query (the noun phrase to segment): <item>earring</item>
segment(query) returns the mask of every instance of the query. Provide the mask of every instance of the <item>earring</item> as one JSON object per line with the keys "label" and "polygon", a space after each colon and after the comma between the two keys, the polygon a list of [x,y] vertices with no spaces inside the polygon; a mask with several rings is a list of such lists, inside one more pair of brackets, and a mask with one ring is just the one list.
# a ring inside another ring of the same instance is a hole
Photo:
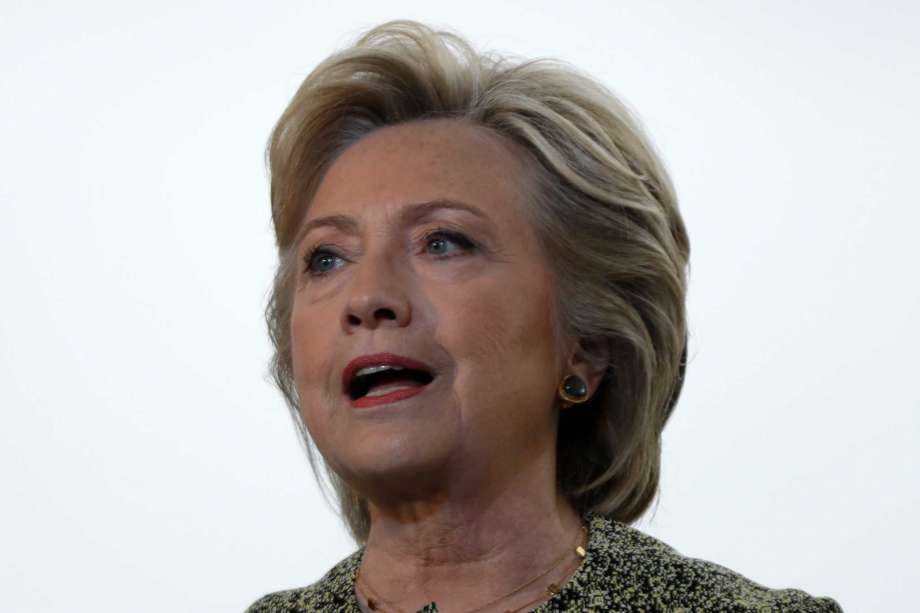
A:
{"label": "earring", "polygon": [[573,404],[585,402],[588,398],[588,392],[586,383],[579,377],[575,375],[568,375],[561,383],[558,389],[558,393],[563,398],[562,407],[564,409],[568,408]]}

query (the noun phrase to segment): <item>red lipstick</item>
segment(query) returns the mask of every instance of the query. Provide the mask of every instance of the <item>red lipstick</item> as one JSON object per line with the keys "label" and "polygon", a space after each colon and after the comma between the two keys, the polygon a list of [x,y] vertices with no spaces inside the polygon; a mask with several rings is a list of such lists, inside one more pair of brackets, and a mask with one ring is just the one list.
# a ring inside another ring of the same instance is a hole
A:
{"label": "red lipstick", "polygon": [[[357,372],[364,368],[381,365],[391,365],[413,370],[425,372],[434,377],[434,373],[428,365],[408,357],[390,353],[377,353],[360,356],[350,361],[344,369],[342,374],[343,392],[350,397],[350,393],[352,382]],[[379,396],[365,396],[355,399],[351,399],[352,406],[359,407],[367,407],[394,402],[413,396],[423,391],[427,385],[419,385],[411,388],[398,390]]]}
{"label": "red lipstick", "polygon": [[379,396],[364,396],[360,398],[351,400],[352,406],[358,408],[364,408],[396,402],[411,397],[424,391],[428,385],[419,385],[419,386],[396,390],[387,394]]}

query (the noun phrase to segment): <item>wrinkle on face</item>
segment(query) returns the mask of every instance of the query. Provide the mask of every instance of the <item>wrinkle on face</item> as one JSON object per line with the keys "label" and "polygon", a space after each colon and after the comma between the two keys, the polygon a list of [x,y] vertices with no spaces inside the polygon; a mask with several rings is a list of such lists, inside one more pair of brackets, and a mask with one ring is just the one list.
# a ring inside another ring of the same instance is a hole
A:
{"label": "wrinkle on face", "polygon": [[[528,167],[513,145],[488,130],[453,120],[428,120],[381,129],[361,139],[338,158],[323,178],[304,221],[330,214],[354,217],[357,233],[346,233],[331,227],[318,228],[297,247],[301,254],[317,242],[335,244],[349,259],[323,280],[298,281],[291,322],[292,352],[296,385],[304,421],[322,454],[332,468],[359,487],[392,486],[393,492],[410,486],[405,475],[414,475],[417,482],[439,483],[447,472],[462,470],[472,478],[489,478],[501,465],[510,470],[555,443],[553,404],[556,362],[549,317],[552,286],[549,269],[527,214]],[[444,367],[449,385],[425,407],[406,404],[368,418],[349,405],[341,394],[341,369],[350,358],[370,350],[395,350],[413,356],[413,350]],[[491,223],[462,212],[437,213],[419,229],[439,226],[462,229],[483,248],[473,254],[437,261],[412,247],[413,238],[422,233],[396,224],[404,205],[442,198],[459,200],[483,209]],[[349,310],[364,293],[412,312],[406,326],[347,327]]]}

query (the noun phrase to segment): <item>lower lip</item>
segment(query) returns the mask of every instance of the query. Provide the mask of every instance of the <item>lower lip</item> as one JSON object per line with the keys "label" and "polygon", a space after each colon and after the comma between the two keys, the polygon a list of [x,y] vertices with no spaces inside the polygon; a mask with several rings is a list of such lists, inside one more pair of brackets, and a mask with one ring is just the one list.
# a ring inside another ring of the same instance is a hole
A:
{"label": "lower lip", "polygon": [[364,396],[357,399],[351,400],[351,405],[356,408],[365,408],[392,403],[412,397],[424,391],[430,384],[397,390],[380,396]]}

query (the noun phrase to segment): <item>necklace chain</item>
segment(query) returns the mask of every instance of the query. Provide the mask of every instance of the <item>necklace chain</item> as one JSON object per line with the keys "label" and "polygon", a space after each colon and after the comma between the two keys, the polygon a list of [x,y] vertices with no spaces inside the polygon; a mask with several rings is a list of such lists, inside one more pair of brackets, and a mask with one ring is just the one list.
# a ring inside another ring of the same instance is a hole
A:
{"label": "necklace chain", "polygon": [[[476,613],[519,592],[529,586],[555,569],[574,551],[579,561],[586,556],[586,550],[589,538],[587,527],[583,525],[575,547],[569,549],[553,563],[550,567],[513,590],[466,613]],[[395,604],[381,599],[362,576],[358,567],[355,585],[363,592],[369,608],[373,611],[384,613],[379,604],[385,604],[392,607],[394,613],[407,613]],[[509,610],[505,613],[514,613],[545,598],[542,593],[539,597],[517,608]],[[544,590],[548,595],[553,596],[560,591],[559,586],[551,582]]]}

